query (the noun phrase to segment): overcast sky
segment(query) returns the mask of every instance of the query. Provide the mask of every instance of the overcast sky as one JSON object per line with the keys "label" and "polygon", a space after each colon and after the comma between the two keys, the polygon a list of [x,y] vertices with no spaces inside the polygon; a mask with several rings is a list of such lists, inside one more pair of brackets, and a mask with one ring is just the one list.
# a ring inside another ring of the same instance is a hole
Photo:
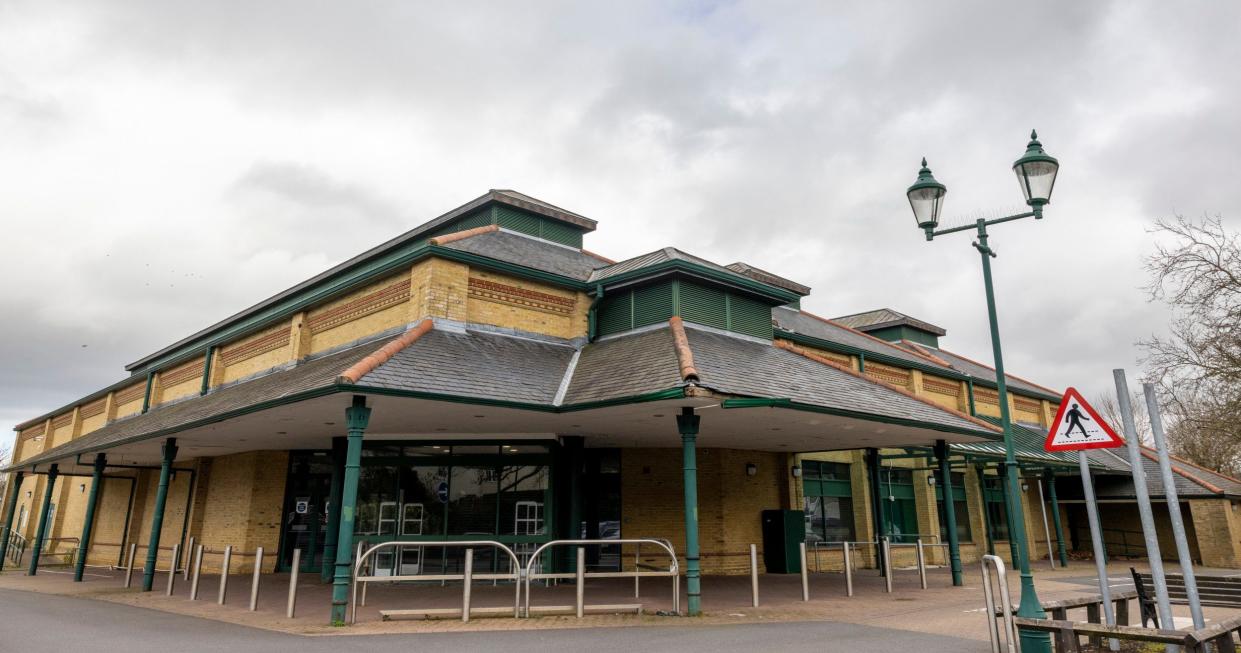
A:
{"label": "overcast sky", "polygon": [[619,260],[670,244],[721,263],[743,260],[814,287],[805,309],[830,317],[887,306],[947,328],[944,347],[991,362],[978,258],[966,233],[925,242],[903,197],[923,155],[948,189],[946,223],[1024,208],[1010,168],[1034,126],[1063,169],[1045,220],[1007,224],[992,231],[1001,324],[1009,370],[1055,388],[1076,384],[1090,395],[1107,390],[1115,366],[1138,372],[1138,340],[1166,329],[1168,309],[1145,299],[1142,259],[1153,249],[1148,227],[1160,216],[1220,214],[1235,228],[1241,211],[1237,177],[1241,164],[1240,4],[1149,2],[926,3],[588,3],[242,2],[0,2],[0,279],[0,423],[14,425],[121,378],[126,364],[493,188],[514,188],[600,221],[586,248]]}

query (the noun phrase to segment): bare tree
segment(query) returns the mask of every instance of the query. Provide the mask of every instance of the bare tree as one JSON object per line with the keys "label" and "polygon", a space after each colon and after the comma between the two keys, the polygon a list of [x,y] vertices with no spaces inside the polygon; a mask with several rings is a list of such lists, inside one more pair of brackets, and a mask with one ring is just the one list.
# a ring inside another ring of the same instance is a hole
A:
{"label": "bare tree", "polygon": [[[1104,393],[1097,396],[1091,403],[1112,428],[1124,438],[1122,414],[1117,397],[1111,393]],[[1146,409],[1145,401],[1141,393],[1136,393],[1131,396],[1130,401],[1136,430],[1141,443],[1148,446],[1153,446],[1153,437],[1151,432],[1149,415]]]}
{"label": "bare tree", "polygon": [[1174,220],[1157,221],[1153,233],[1168,240],[1146,261],[1152,280],[1147,289],[1152,299],[1167,302],[1174,311],[1169,335],[1142,341],[1150,377],[1160,388],[1161,403],[1166,407],[1169,443],[1174,452],[1202,466],[1233,474],[1241,467],[1241,354],[1241,245],[1236,234],[1228,232],[1219,216],[1190,220],[1179,216]]}

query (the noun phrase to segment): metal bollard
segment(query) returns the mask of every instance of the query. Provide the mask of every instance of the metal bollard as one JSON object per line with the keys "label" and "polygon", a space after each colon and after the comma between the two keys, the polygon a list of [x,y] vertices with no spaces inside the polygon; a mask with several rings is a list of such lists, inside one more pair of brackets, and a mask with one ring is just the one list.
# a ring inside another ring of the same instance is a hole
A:
{"label": "metal bollard", "polygon": [[757,560],[757,548],[755,544],[750,544],[750,566],[752,590],[752,606],[756,608],[759,607],[758,563]]}
{"label": "metal bollard", "polygon": [[[366,573],[365,569],[357,568],[357,563],[361,560],[364,549],[364,543],[359,542],[356,547],[355,553],[351,567],[355,571],[350,573],[356,575]],[[362,583],[360,603],[361,606],[366,606],[367,598],[368,583]],[[440,586],[445,586],[443,580]],[[371,563],[373,565],[374,556]]]}
{"label": "metal bollard", "polygon": [[190,594],[190,600],[197,600],[199,592],[199,584],[202,560],[204,549],[203,545],[199,544],[196,548],[194,558],[192,578]]}
{"label": "metal bollard", "polygon": [[124,583],[124,588],[130,588],[132,584],[132,576],[136,554],[137,544],[135,543],[131,543],[126,567],[126,571]]}
{"label": "metal bollard", "polygon": [[167,583],[166,596],[173,596],[175,578],[177,575],[176,565],[179,558],[180,550],[180,545],[178,543],[173,545],[171,566]]}
{"label": "metal bollard", "polygon": [[295,616],[297,585],[300,565],[301,549],[294,549],[293,554],[287,605],[286,616],[291,619]]}
{"label": "metal bollard", "polygon": [[885,584],[887,593],[892,593],[893,590],[892,575],[891,547],[889,538],[885,537],[881,539],[881,544],[883,551]]}
{"label": "metal bollard", "polygon": [[639,576],[635,575],[640,571],[640,550],[641,542],[635,544],[635,555],[634,570],[635,574],[634,579],[634,598],[640,598],[639,587]]}
{"label": "metal bollard", "polygon": [[924,546],[920,537],[916,541],[916,549],[917,565],[920,579],[921,589],[927,589],[927,581]]}
{"label": "metal bollard", "polygon": [[473,554],[474,550],[471,548],[466,548],[465,552],[463,578],[463,597],[462,622],[469,622],[471,609],[471,595],[473,575]]}
{"label": "metal bollard", "polygon": [[217,602],[220,605],[224,605],[226,601],[227,585],[228,578],[231,564],[232,546],[230,545],[225,547],[223,558]]}
{"label": "metal bollard", "polygon": [[585,552],[584,547],[577,547],[576,566],[576,615],[580,620],[584,614],[584,590]]}
{"label": "metal bollard", "polygon": [[183,580],[189,580],[191,572],[191,558],[195,550],[195,539],[192,535],[188,540],[188,543],[185,552],[187,556],[183,569]]}
{"label": "metal bollard", "polygon": [[842,542],[843,560],[843,566],[845,578],[846,590],[847,597],[853,597],[852,558],[850,550],[850,542]]}
{"label": "metal bollard", "polygon": [[810,601],[810,570],[805,569],[805,543],[803,543],[798,545],[798,550],[802,556],[802,601]]}
{"label": "metal bollard", "polygon": [[264,554],[264,550],[261,546],[256,549],[252,578],[251,593],[249,607],[249,611],[256,611],[259,592],[260,577]]}

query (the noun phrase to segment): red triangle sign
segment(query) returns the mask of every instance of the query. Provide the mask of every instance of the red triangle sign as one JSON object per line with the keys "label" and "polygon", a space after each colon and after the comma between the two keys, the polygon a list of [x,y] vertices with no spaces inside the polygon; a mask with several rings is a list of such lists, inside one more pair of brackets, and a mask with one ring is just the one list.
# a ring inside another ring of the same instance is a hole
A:
{"label": "red triangle sign", "polygon": [[1111,448],[1124,446],[1124,441],[1090,405],[1075,388],[1070,387],[1066,390],[1045,441],[1044,448],[1048,451],[1067,451],[1102,448]]}

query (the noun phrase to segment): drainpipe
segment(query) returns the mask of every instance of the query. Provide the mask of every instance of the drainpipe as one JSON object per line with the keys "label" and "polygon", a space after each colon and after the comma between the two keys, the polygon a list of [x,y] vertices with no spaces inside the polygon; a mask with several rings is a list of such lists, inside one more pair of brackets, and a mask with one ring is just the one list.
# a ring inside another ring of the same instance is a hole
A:
{"label": "drainpipe", "polygon": [[[176,438],[170,438],[163,443],[163,456],[152,521],[152,528],[149,540],[145,566],[143,574],[142,591],[147,592],[152,590],[156,564],[171,471],[172,464],[177,454]],[[175,559],[173,565],[175,574]]]}
{"label": "drainpipe", "polygon": [[17,471],[9,481],[12,486],[12,490],[5,511],[3,532],[0,535],[0,571],[2,571],[6,557],[13,523],[15,510],[19,497],[20,490],[23,478],[23,472]]}
{"label": "drainpipe", "polygon": [[40,519],[32,549],[32,557],[26,575],[33,576],[37,574],[38,562],[42,552],[42,546],[47,535],[48,521],[50,510],[50,501],[59,472],[58,464],[52,464],[49,469],[40,514]]}
{"label": "drainpipe", "polygon": [[866,450],[872,509],[872,519],[876,545],[876,559],[877,565],[882,576],[885,568],[883,550],[879,543],[885,534],[886,529],[885,525],[886,521],[884,503],[880,495],[881,489],[880,475],[882,465],[879,450],[875,448],[870,448]]}
{"label": "drainpipe", "polygon": [[967,379],[967,391],[969,412],[971,416],[977,416],[975,404],[974,384],[972,379]]}
{"label": "drainpipe", "polygon": [[74,582],[81,582],[83,577],[92,529],[99,488],[102,483],[102,478],[106,462],[106,454],[98,453],[95,459],[90,492],[88,498],[79,545],[79,553],[75,565]]}
{"label": "drainpipe", "polygon": [[597,335],[597,307],[603,298],[604,294],[603,284],[597,284],[596,289],[595,296],[590,305],[588,312],[588,342],[593,342]]}
{"label": "drainpipe", "polygon": [[1068,566],[1068,562],[1065,542],[1056,491],[1056,482],[1055,471],[1051,468],[1046,468],[1045,475],[1049,490],[1049,496],[1051,504],[1057,542],[1058,551],[1061,567],[1064,568]]}
{"label": "drainpipe", "polygon": [[150,407],[152,396],[152,389],[155,372],[152,370],[147,373],[145,389],[141,413],[147,413]]}

